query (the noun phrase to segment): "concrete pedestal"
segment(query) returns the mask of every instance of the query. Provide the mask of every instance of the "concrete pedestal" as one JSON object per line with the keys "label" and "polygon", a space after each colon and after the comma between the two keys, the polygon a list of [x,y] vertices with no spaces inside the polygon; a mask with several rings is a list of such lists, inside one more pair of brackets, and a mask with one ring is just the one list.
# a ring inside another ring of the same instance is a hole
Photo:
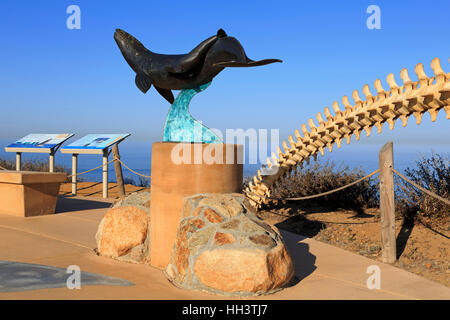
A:
{"label": "concrete pedestal", "polygon": [[242,145],[186,143],[157,142],[152,145],[151,182],[150,231],[150,257],[152,266],[163,269],[168,265],[182,211],[182,199],[187,196],[202,193],[230,193],[242,191],[243,173]]}
{"label": "concrete pedestal", "polygon": [[13,215],[25,217],[50,214],[54,214],[55,211],[60,184],[66,180],[67,176],[65,173],[31,172],[20,171],[0,171],[0,212]]}

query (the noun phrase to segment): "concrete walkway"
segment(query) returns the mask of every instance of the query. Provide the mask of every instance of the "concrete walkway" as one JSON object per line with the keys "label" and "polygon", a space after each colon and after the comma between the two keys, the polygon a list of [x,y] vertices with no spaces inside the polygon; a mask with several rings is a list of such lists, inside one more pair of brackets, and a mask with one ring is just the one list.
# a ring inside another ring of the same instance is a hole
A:
{"label": "concrete walkway", "polygon": [[[211,299],[231,299],[200,292],[193,292],[177,288],[168,282],[161,271],[147,265],[131,264],[97,256],[93,250],[96,246],[95,235],[99,223],[110,203],[102,199],[76,197],[63,199],[58,203],[57,214],[48,216],[24,218],[11,216],[0,213],[0,260],[37,264],[65,268],[71,265],[78,265],[82,271],[123,279],[134,283],[134,286],[108,286],[102,285],[82,286],[81,290],[62,288],[56,288],[27,291],[0,293],[0,299]],[[257,297],[256,299],[436,299],[450,299],[450,289],[444,286],[408,272],[346,251],[323,243],[287,232],[282,232],[289,250],[295,260],[297,283],[286,289],[272,295]],[[381,272],[381,288],[371,290],[365,285],[369,275],[366,269],[372,265],[379,265]]]}

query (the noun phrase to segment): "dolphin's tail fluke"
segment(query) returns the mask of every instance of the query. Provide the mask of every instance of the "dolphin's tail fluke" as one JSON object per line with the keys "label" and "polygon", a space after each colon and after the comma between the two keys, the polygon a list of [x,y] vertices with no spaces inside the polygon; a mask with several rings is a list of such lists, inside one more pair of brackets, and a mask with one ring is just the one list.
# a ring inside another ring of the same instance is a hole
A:
{"label": "dolphin's tail fluke", "polygon": [[227,36],[225,32],[221,28],[217,33],[218,40],[214,46],[208,54],[214,56],[214,60],[215,60],[212,64],[213,67],[252,67],[265,65],[277,62],[283,62],[279,59],[267,59],[255,61],[247,57],[243,47],[240,43],[236,38]]}
{"label": "dolphin's tail fluke", "polygon": [[255,61],[249,59],[245,62],[232,61],[226,62],[220,62],[213,65],[213,66],[226,67],[250,67],[261,66],[277,62],[283,62],[282,60],[278,59],[266,59]]}

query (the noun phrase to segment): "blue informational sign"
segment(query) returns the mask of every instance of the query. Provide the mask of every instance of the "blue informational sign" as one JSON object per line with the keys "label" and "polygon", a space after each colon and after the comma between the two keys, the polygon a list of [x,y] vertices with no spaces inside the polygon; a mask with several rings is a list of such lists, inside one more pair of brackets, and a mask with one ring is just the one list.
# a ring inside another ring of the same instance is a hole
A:
{"label": "blue informational sign", "polygon": [[89,134],[74,142],[69,145],[64,147],[63,149],[94,149],[99,150],[104,149],[124,139],[131,134]]}
{"label": "blue informational sign", "polygon": [[52,149],[58,146],[68,139],[74,135],[72,134],[29,134],[23,138],[7,146],[6,148],[30,148],[37,149],[35,148],[42,149]]}

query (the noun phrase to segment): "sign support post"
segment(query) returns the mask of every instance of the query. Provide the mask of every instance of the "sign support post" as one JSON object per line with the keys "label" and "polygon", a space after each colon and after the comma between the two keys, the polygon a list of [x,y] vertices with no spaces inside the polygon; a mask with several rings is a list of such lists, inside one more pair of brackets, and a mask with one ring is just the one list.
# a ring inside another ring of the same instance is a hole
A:
{"label": "sign support post", "polygon": [[16,152],[16,171],[21,171],[21,152]]}
{"label": "sign support post", "polygon": [[103,178],[102,176],[103,182],[103,198],[108,198],[108,149],[106,148],[107,149],[103,149]]}
{"label": "sign support post", "polygon": [[77,195],[77,160],[78,154],[72,154],[72,195]]}
{"label": "sign support post", "polygon": [[53,173],[54,172],[54,168],[55,150],[52,149],[49,155],[49,172]]}

